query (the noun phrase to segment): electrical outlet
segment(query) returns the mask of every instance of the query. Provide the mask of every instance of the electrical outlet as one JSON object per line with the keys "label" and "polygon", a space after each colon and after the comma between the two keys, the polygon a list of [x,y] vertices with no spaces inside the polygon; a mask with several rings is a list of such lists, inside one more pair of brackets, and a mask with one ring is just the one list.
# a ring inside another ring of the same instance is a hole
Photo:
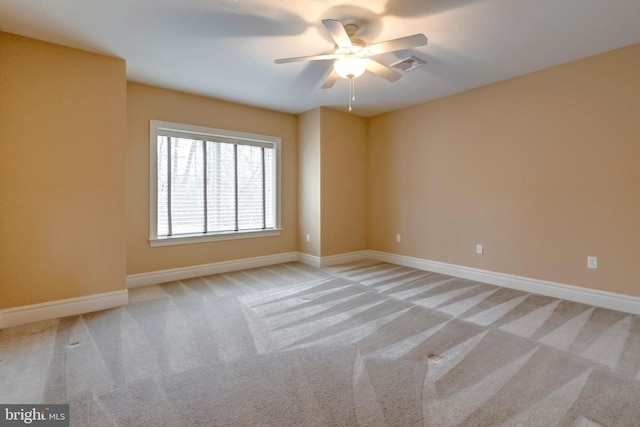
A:
{"label": "electrical outlet", "polygon": [[311,239],[310,234],[306,234],[306,241],[309,242],[310,242]]}
{"label": "electrical outlet", "polygon": [[476,253],[479,254],[483,254],[483,245],[481,244],[477,244],[476,247]]}
{"label": "electrical outlet", "polygon": [[397,243],[401,242],[401,236],[400,234],[396,234],[396,242],[399,242]]}
{"label": "electrical outlet", "polygon": [[598,258],[593,256],[588,256],[587,259],[587,267],[590,269],[598,269]]}

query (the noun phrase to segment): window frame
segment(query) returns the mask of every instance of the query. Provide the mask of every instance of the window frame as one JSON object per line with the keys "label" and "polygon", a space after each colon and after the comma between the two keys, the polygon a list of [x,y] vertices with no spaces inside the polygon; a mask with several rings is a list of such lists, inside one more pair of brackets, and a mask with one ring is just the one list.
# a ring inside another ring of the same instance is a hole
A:
{"label": "window frame", "polygon": [[[278,236],[281,231],[281,183],[280,179],[281,167],[281,138],[277,137],[178,123],[156,120],[150,120],[150,203],[149,242],[151,247],[164,246],[263,237]],[[224,232],[184,234],[173,236],[158,236],[158,211],[157,207],[158,199],[158,136],[168,136],[166,135],[197,139],[205,139],[236,144],[269,147],[274,149],[274,189],[275,194],[273,211],[274,217],[274,227],[262,230],[245,230]]]}

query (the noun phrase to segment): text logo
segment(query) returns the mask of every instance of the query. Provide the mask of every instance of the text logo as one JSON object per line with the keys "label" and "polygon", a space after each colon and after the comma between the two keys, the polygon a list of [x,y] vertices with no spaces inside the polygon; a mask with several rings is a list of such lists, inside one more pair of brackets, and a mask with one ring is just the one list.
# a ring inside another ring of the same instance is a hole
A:
{"label": "text logo", "polygon": [[47,427],[69,427],[69,404],[8,404],[4,405],[0,404],[0,427],[30,426]]}

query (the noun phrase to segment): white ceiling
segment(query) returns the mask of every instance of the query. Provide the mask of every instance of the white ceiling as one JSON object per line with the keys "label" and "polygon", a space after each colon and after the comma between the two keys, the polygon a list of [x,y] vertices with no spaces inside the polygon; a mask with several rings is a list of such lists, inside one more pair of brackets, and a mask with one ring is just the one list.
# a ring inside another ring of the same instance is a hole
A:
{"label": "white ceiling", "polygon": [[290,113],[299,113],[321,106],[330,106],[345,110],[348,103],[348,81],[340,79],[330,90],[319,87],[332,63],[325,61],[274,65],[273,59],[333,52],[333,43],[320,21],[327,18],[338,19],[344,23],[357,22],[362,26],[357,36],[370,44],[422,32],[430,39],[427,45],[419,48],[380,55],[376,59],[387,65],[412,55],[428,61],[427,65],[404,74],[403,78],[393,84],[368,72],[356,80],[356,101],[353,114],[368,116],[408,106],[620,47],[640,42],[640,0],[352,0],[347,3],[333,0],[67,0],[0,0],[0,30],[126,59],[127,79]]}

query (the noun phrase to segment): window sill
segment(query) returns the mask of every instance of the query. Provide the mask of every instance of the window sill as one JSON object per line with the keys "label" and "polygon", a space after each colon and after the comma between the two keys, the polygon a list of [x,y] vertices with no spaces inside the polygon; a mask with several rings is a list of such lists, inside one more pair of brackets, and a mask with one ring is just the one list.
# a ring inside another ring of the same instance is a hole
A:
{"label": "window sill", "polygon": [[150,238],[149,241],[151,247],[171,246],[176,245],[191,244],[230,240],[246,239],[277,236],[281,234],[281,229],[269,229],[271,230],[247,231],[212,234],[182,235],[178,236],[155,238]]}

